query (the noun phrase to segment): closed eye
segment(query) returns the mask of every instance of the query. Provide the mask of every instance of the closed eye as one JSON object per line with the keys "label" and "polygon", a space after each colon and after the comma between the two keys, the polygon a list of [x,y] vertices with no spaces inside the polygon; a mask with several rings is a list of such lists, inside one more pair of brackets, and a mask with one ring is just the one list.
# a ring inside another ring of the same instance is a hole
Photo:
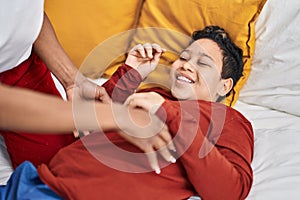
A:
{"label": "closed eye", "polygon": [[186,61],[190,60],[191,56],[189,52],[191,51],[188,50],[184,50],[184,51],[180,53],[179,58],[181,61]]}
{"label": "closed eye", "polygon": [[188,60],[184,57],[180,56],[179,59],[179,60],[183,61],[187,61]]}
{"label": "closed eye", "polygon": [[200,62],[198,62],[199,67],[200,66],[205,66],[210,67],[212,66],[206,63]]}

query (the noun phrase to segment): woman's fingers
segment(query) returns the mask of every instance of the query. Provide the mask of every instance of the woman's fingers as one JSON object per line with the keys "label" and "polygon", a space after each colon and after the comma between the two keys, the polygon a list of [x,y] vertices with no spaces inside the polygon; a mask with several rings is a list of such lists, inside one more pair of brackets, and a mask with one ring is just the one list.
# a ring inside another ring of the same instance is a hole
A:
{"label": "woman's fingers", "polygon": [[152,59],[153,57],[158,55],[158,56],[162,53],[166,51],[167,50],[163,48],[159,45],[155,43],[151,44],[150,43],[147,43],[143,44],[139,44],[135,46],[132,50],[138,52],[139,55],[143,58],[147,58]]}
{"label": "woman's fingers", "polygon": [[168,149],[174,151],[172,152],[176,152],[176,149],[171,136],[169,132],[168,127],[165,125],[162,129],[159,135],[162,139],[167,145],[167,147]]}
{"label": "woman's fingers", "polygon": [[158,174],[160,174],[161,171],[158,163],[157,155],[155,151],[148,151],[150,152],[145,152],[145,153],[147,157],[151,168]]}
{"label": "woman's fingers", "polygon": [[176,161],[176,160],[172,155],[169,150],[168,146],[168,142],[164,141],[161,137],[157,137],[155,140],[155,142],[153,144],[153,148],[158,151],[161,156],[167,161],[173,163],[177,162]]}
{"label": "woman's fingers", "polygon": [[152,146],[152,144],[148,146],[148,149],[144,149],[146,155],[148,159],[150,165],[153,170],[158,174],[160,173],[160,168],[157,156],[157,152],[158,153],[162,156],[163,160],[164,158],[167,162],[174,163],[176,162],[176,160],[170,152],[167,146],[164,141],[160,140],[161,139],[156,139],[154,144]]}
{"label": "woman's fingers", "polygon": [[97,85],[96,87],[95,98],[95,99],[100,101],[104,103],[110,103],[111,101],[111,99],[107,92],[105,88]]}
{"label": "woman's fingers", "polygon": [[162,96],[157,93],[153,92],[148,92],[146,93],[135,93],[129,96],[126,100],[124,104],[128,106],[135,107],[143,108],[144,110],[148,111],[154,115],[164,102],[165,100]]}
{"label": "woman's fingers", "polygon": [[134,136],[125,132],[120,132],[120,135],[129,142],[135,145],[142,150],[145,154],[148,160],[150,166],[158,175],[160,172],[160,168],[158,160],[158,153],[166,161],[171,163],[175,163],[176,161],[175,157],[172,154],[172,152],[176,152],[176,150],[173,144],[171,136],[166,135],[170,134],[167,128],[164,128],[160,130],[158,134],[155,134],[151,136],[143,135],[136,135]]}
{"label": "woman's fingers", "polygon": [[145,98],[144,98],[142,93],[136,93],[134,94],[133,94],[127,98],[124,104],[127,106],[134,107],[138,107],[143,109],[147,111],[149,111],[149,110],[151,106],[151,102],[150,102]]}
{"label": "woman's fingers", "polygon": [[161,53],[166,52],[166,49],[161,47],[161,46],[155,43],[154,44],[153,42],[152,47],[156,52]]}
{"label": "woman's fingers", "polygon": [[156,135],[148,139],[146,139],[146,145],[141,146],[142,150],[145,152],[148,159],[150,165],[153,170],[158,174],[160,173],[160,168],[157,157],[157,153],[159,153],[165,161],[172,163],[173,163],[177,162],[175,158],[170,151],[171,150],[172,152],[176,152],[176,149],[172,141],[172,139],[168,130],[166,126],[164,126],[162,130]]}
{"label": "woman's fingers", "polygon": [[149,43],[147,43],[143,45],[144,48],[149,59],[150,57],[152,60],[153,56],[153,49],[151,44]]}
{"label": "woman's fingers", "polygon": [[167,146],[163,146],[165,147],[160,147],[162,148],[158,149],[159,154],[167,161],[173,163],[177,162],[176,161],[176,160],[170,152]]}
{"label": "woman's fingers", "polygon": [[80,131],[77,130],[73,131],[73,134],[75,138],[79,137],[80,139],[82,137],[90,134],[90,131]]}
{"label": "woman's fingers", "polygon": [[138,52],[141,56],[141,57],[146,58],[146,55],[144,46],[141,44],[139,44],[135,46],[133,50]]}

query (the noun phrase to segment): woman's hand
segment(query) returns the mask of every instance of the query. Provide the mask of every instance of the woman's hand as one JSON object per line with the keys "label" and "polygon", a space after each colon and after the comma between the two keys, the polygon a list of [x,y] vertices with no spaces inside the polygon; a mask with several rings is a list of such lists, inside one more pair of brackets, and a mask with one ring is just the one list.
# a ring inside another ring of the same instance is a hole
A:
{"label": "woman's hand", "polygon": [[[164,126],[159,134],[149,137],[145,138],[139,137],[138,138],[131,135],[125,134],[121,132],[120,133],[124,138],[130,142],[138,147],[145,152],[148,158],[151,167],[158,173],[160,172],[157,159],[155,150],[157,150],[165,160],[173,163],[177,160],[170,154],[169,150],[176,151],[169,132],[165,124]],[[163,103],[165,101],[163,97],[157,93],[153,92],[148,92],[146,93],[135,93],[128,97],[124,104],[132,108],[141,108],[153,114],[156,112]]]}
{"label": "woman's hand", "polygon": [[66,92],[68,100],[80,99],[91,100],[95,100],[99,101],[103,103],[109,103],[112,101],[111,100],[104,87],[102,87],[90,81],[86,78],[81,75],[81,77],[76,80],[73,85],[68,86],[65,90],[66,90]]}
{"label": "woman's hand", "polygon": [[152,71],[154,71],[157,66],[158,63],[161,56],[166,50],[158,45],[159,44],[152,43],[154,44],[145,43],[147,44],[139,44],[133,47],[128,54],[125,64],[130,66],[135,69],[139,72],[143,79],[147,77]]}
{"label": "woman's hand", "polygon": [[153,114],[155,113],[164,102],[165,100],[162,96],[155,92],[149,92],[145,93],[135,93],[129,96],[125,102],[124,104],[129,106],[131,107],[135,107],[142,108],[147,111]]}
{"label": "woman's hand", "polygon": [[127,107],[128,111],[126,112],[119,110],[115,110],[117,115],[115,115],[115,119],[120,129],[119,133],[123,138],[139,148],[144,152],[148,159],[150,165],[153,170],[158,174],[160,173],[160,169],[157,158],[157,154],[159,154],[167,161],[173,163],[177,160],[172,156],[171,152],[176,152],[175,146],[174,146],[171,135],[166,125],[156,116],[141,109],[131,107]]}
{"label": "woman's hand", "polygon": [[[94,100],[102,102],[107,104],[111,103],[111,99],[107,93],[104,87],[102,87],[90,81],[86,78],[83,75],[79,74],[79,79],[75,81],[73,85],[68,86],[65,90],[66,90],[67,99],[71,101],[84,100]],[[78,137],[82,137],[86,135],[90,134],[90,131],[80,131],[75,130],[73,133],[76,138]]]}
{"label": "woman's hand", "polygon": [[158,174],[160,173],[160,167],[158,164],[157,153],[158,153],[167,161],[171,163],[175,163],[177,161],[176,160],[170,152],[170,149],[172,152],[176,152],[176,150],[166,126],[164,126],[160,132],[156,135],[149,137],[136,137],[125,133],[120,131],[119,134],[126,140],[139,148],[144,152],[148,159],[151,168]]}

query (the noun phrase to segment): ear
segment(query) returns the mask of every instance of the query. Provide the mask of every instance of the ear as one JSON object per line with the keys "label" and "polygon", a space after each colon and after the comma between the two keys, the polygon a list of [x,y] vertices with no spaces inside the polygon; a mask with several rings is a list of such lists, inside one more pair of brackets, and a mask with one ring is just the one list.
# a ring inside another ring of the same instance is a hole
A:
{"label": "ear", "polygon": [[228,78],[226,79],[222,79],[221,81],[221,85],[219,90],[218,93],[219,96],[224,96],[228,93],[229,93],[233,86],[233,80],[232,78]]}

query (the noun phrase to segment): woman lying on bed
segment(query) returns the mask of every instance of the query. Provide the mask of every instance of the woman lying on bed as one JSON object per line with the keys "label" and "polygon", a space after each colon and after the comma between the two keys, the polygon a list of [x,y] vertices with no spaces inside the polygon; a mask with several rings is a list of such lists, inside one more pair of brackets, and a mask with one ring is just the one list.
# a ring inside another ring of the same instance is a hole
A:
{"label": "woman lying on bed", "polygon": [[[104,85],[114,101],[124,102],[130,106],[137,106],[148,110],[164,120],[173,136],[173,141],[177,150],[173,155],[178,160],[174,164],[169,164],[160,157],[152,159],[158,159],[163,171],[158,175],[153,172],[147,161],[147,157],[140,149],[128,142],[116,132],[108,132],[104,134],[97,132],[92,133],[64,148],[53,158],[48,166],[43,164],[37,170],[28,162],[23,163],[14,173],[6,187],[1,188],[2,198],[15,194],[23,195],[40,195],[39,198],[50,199],[92,199],[152,199],[185,199],[193,195],[198,195],[203,199],[228,199],[233,200],[244,199],[249,193],[253,178],[251,164],[253,153],[253,134],[251,124],[237,111],[218,102],[228,94],[241,75],[243,66],[241,50],[233,44],[224,30],[215,26],[194,32],[191,44],[180,54],[180,58],[173,63],[170,74],[171,92],[158,88],[145,89],[131,96],[140,83],[156,66],[163,51],[161,47],[156,44],[137,45],[130,51],[126,61]],[[127,140],[134,142],[135,138],[124,134]]]}

